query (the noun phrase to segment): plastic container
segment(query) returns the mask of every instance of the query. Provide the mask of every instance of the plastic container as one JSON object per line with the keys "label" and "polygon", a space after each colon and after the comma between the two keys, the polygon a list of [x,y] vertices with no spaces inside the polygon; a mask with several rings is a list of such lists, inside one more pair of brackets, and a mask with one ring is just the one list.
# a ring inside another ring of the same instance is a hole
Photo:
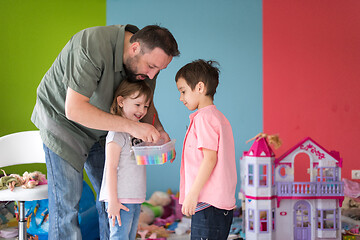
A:
{"label": "plastic container", "polygon": [[166,162],[175,158],[175,141],[174,139],[169,142],[162,145],[155,145],[151,143],[144,142],[132,147],[132,148],[134,152],[137,165],[153,165],[162,164]]}

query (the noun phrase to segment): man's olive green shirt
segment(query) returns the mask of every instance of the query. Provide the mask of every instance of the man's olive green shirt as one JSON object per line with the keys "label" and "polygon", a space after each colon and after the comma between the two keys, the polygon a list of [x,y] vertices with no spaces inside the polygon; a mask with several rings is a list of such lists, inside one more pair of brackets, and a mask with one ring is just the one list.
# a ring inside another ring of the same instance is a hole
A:
{"label": "man's olive green shirt", "polygon": [[[125,30],[134,33],[138,31],[138,27],[131,25],[113,25],[111,26],[102,26],[85,29],[79,32],[73,36],[60,53],[49,70],[47,72],[38,86],[36,103],[31,118],[32,122],[39,128],[42,139],[45,145],[55,153],[68,162],[78,171],[82,171],[85,162],[88,156],[90,148],[108,132],[88,128],[80,124],[69,120],[65,115],[65,100],[68,87],[77,92],[89,98],[91,104],[104,111],[109,112],[115,91],[120,83],[127,76],[123,67],[123,54]],[[154,91],[155,85],[155,79],[148,82]]]}

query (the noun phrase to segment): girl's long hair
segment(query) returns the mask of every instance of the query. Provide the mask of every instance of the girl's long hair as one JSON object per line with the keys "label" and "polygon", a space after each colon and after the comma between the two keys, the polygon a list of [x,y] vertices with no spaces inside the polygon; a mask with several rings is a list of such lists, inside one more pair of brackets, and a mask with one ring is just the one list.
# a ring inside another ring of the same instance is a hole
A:
{"label": "girl's long hair", "polygon": [[114,95],[114,99],[112,104],[110,108],[110,113],[114,114],[115,115],[123,116],[123,111],[121,107],[118,104],[117,100],[118,96],[122,96],[124,98],[130,97],[133,94],[138,92],[138,95],[134,98],[138,98],[138,97],[143,95],[146,97],[146,101],[150,100],[150,104],[151,106],[152,102],[153,93],[151,89],[148,84],[144,81],[130,82],[125,79],[119,84],[119,85]]}

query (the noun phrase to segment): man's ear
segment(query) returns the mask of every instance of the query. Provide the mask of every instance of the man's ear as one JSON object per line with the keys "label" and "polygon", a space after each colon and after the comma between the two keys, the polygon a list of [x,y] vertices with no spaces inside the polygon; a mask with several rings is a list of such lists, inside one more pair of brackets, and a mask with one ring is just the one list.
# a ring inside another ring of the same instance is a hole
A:
{"label": "man's ear", "polygon": [[123,107],[123,103],[124,99],[122,96],[118,96],[117,99],[117,104],[121,107]]}
{"label": "man's ear", "polygon": [[132,56],[134,56],[140,53],[141,49],[140,43],[139,42],[135,42],[131,44],[130,47],[130,52]]}

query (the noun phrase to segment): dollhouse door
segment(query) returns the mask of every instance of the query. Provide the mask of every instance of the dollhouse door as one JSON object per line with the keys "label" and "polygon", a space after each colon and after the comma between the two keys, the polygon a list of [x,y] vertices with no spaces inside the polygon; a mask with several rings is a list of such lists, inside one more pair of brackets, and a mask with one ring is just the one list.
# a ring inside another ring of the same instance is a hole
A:
{"label": "dollhouse door", "polygon": [[310,240],[311,238],[311,233],[310,218],[311,220],[310,211],[310,205],[308,202],[304,201],[299,201],[295,204],[294,209],[294,240]]}

